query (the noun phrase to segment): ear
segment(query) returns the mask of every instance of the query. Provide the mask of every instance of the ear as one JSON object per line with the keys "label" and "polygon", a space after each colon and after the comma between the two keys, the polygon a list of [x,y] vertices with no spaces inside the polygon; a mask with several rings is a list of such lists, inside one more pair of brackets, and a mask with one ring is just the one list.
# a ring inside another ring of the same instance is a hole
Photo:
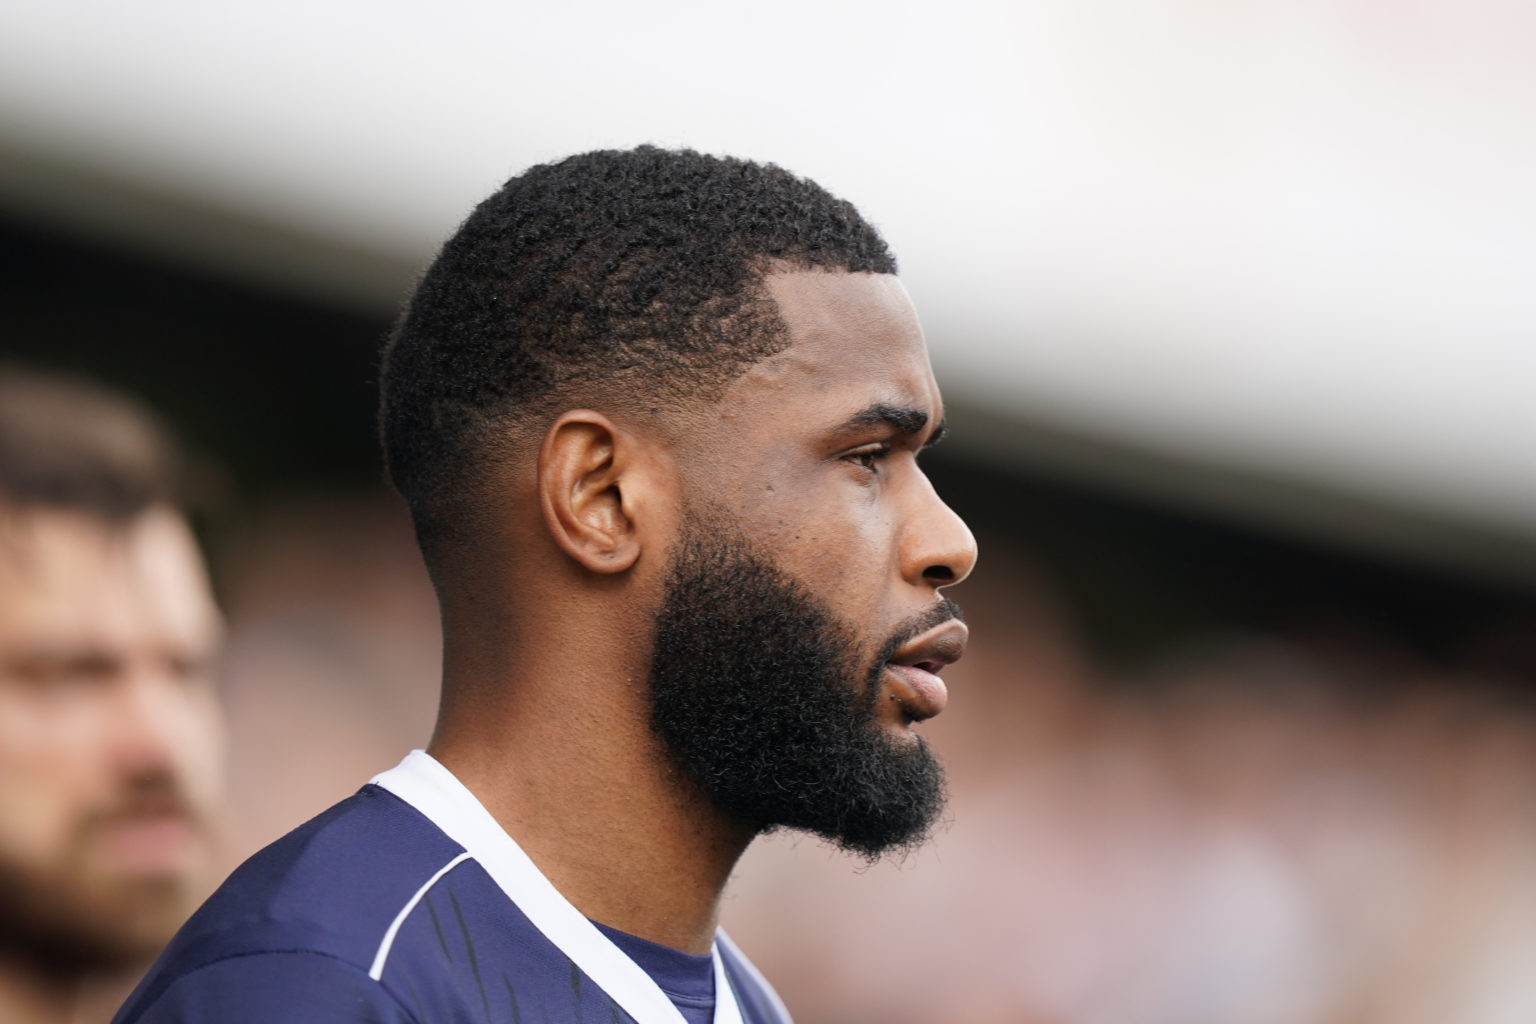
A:
{"label": "ear", "polygon": [[643,489],[643,475],[637,464],[636,439],[600,413],[584,409],[565,412],[554,422],[545,435],[537,466],[540,503],[545,521],[555,542],[572,558],[590,571],[607,574],[626,572],[638,559],[641,546],[634,518],[635,492]]}

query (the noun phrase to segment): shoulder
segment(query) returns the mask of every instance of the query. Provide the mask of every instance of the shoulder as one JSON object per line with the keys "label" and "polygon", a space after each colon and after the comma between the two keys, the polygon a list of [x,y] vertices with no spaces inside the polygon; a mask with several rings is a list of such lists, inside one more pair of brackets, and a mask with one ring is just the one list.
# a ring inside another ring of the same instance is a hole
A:
{"label": "shoulder", "polygon": [[423,1024],[423,1020],[398,1003],[390,994],[354,965],[314,951],[268,951],[233,955],[208,962],[168,980],[152,1000],[130,1000],[113,1024],[199,1024],[216,1021],[220,1024]]}
{"label": "shoulder", "polygon": [[369,786],[266,848],[240,866],[178,933],[127,1002],[119,1021],[131,1021],[175,990],[190,992],[231,984],[242,989],[258,975],[266,988],[282,992],[287,971],[297,980],[323,976],[339,983],[370,982],[369,967],[392,924],[422,887],[465,852],[416,810],[378,786]]}
{"label": "shoulder", "polygon": [[717,944],[728,979],[741,1007],[744,1024],[792,1024],[792,1020],[784,1004],[769,982],[724,932],[717,932]]}

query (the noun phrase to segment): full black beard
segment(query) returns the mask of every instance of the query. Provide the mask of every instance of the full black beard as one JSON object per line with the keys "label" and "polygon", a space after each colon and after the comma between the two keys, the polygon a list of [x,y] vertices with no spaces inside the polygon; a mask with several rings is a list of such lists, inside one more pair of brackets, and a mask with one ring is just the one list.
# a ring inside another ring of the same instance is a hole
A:
{"label": "full black beard", "polygon": [[733,534],[689,517],[674,558],[657,621],[651,674],[652,724],[678,764],[718,810],[760,832],[784,826],[812,832],[872,861],[889,851],[905,851],[926,840],[946,801],[943,771],[924,740],[898,745],[885,733],[875,713],[886,661],[911,637],[959,614],[948,600],[897,631],[865,668],[860,668],[860,637],[812,594]]}

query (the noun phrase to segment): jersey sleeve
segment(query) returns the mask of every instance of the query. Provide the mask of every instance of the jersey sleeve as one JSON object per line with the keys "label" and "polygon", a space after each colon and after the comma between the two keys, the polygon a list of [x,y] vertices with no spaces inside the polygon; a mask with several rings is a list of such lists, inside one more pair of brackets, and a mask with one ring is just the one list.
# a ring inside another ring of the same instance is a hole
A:
{"label": "jersey sleeve", "polygon": [[326,955],[306,951],[253,953],[226,958],[182,975],[139,1012],[117,1018],[114,1024],[422,1024],[379,984],[356,966]]}

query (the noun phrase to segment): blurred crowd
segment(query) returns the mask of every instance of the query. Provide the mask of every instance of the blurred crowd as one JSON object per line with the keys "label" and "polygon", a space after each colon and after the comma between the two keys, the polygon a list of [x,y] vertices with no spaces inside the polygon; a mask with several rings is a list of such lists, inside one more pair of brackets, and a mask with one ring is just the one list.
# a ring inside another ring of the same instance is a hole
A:
{"label": "blurred crowd", "polygon": [[[725,925],[779,987],[801,1024],[848,1021],[1050,1024],[1495,1024],[1536,1019],[1536,711],[1527,703],[1536,623],[1490,624],[1485,661],[1432,665],[1389,636],[1210,632],[1147,664],[1109,669],[1077,632],[1074,612],[1019,538],[981,536],[982,564],[957,595],[974,630],[970,654],[952,670],[950,709],[924,728],[950,769],[951,809],[936,840],[904,861],[858,868],[812,839],[780,834],[756,843],[727,897]],[[0,1021],[100,1021],[200,894],[242,858],[343,796],[429,738],[438,673],[435,605],[402,509],[378,492],[300,497],[246,516],[212,543],[225,626],[221,627],[173,485],[78,499],[14,437],[44,429],[61,464],[101,466],[124,454],[122,437],[145,438],[127,462],[160,467],[152,418],[92,389],[30,376],[0,395],[0,745]],[[223,643],[215,687],[211,647]]]}
{"label": "blurred crowd", "polygon": [[[1134,679],[1106,678],[1072,637],[1044,582],[1020,587],[1029,564],[995,561],[967,596],[978,641],[953,678],[954,703],[932,732],[953,770],[952,826],[912,865],[877,868],[848,886],[834,861],[790,840],[755,851],[780,869],[771,880],[760,862],[746,875],[738,931],[762,929],[765,967],[817,994],[816,1021],[861,1019],[1069,1024],[1522,1021],[1536,1014],[1536,818],[1536,716],[1491,681],[1416,665],[1400,651],[1292,637],[1214,636]],[[799,889],[815,894],[786,913],[781,894]],[[895,963],[912,983],[876,988]],[[847,931],[821,945],[828,921]]]}

